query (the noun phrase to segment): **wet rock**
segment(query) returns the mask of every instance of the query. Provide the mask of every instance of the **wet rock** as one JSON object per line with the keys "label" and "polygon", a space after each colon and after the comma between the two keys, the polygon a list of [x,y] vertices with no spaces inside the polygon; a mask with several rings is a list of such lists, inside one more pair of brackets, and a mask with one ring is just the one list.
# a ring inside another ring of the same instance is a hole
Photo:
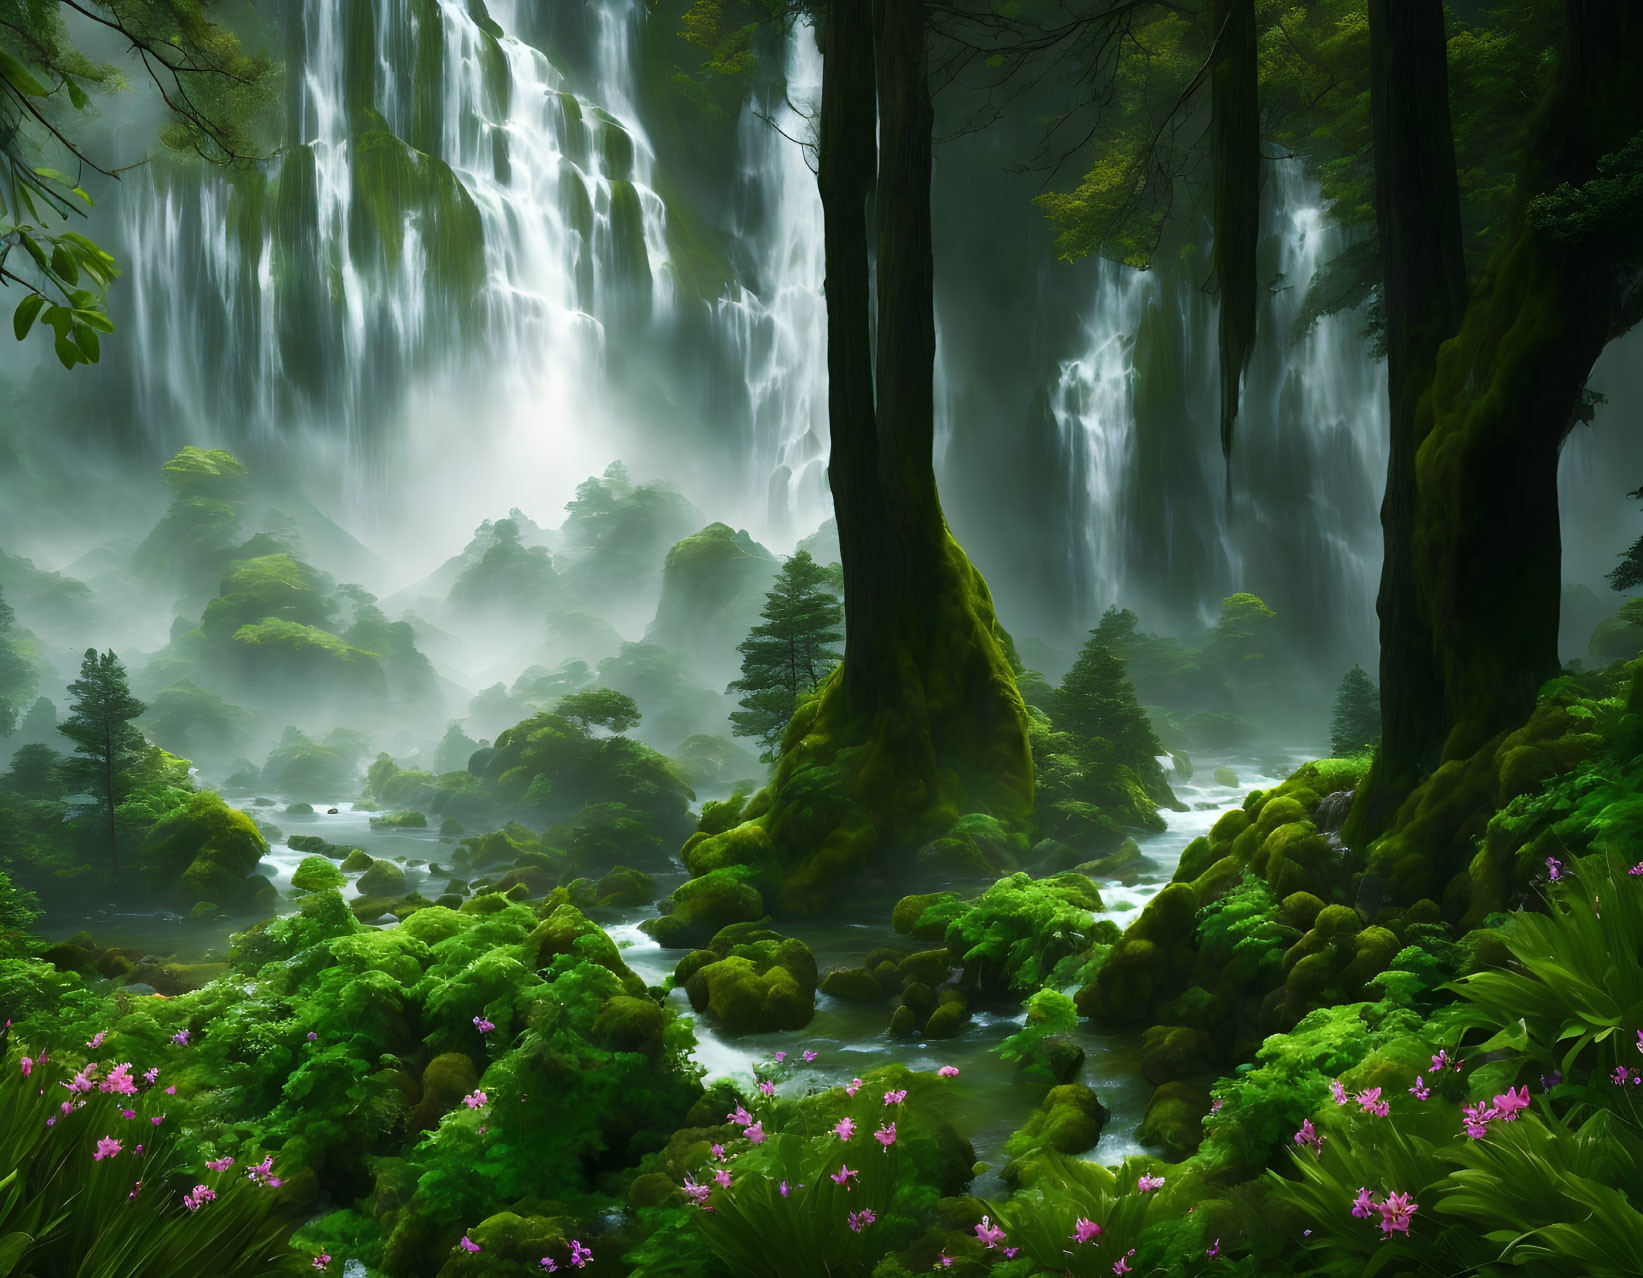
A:
{"label": "wet rock", "polygon": [[820,992],[829,996],[851,1001],[876,1002],[884,999],[884,991],[875,977],[864,968],[844,968],[831,970],[822,976],[819,983]]}
{"label": "wet rock", "polygon": [[1144,1078],[1155,1086],[1213,1072],[1217,1058],[1215,1043],[1209,1035],[1201,1030],[1180,1025],[1153,1025],[1143,1031],[1141,1071]]}
{"label": "wet rock", "polygon": [[1234,770],[1225,765],[1218,765],[1214,771],[1213,776],[1216,784],[1227,787],[1235,788],[1240,785],[1240,778]]}
{"label": "wet rock", "polygon": [[1210,1099],[1207,1093],[1179,1082],[1169,1082],[1158,1087],[1149,1102],[1136,1137],[1143,1144],[1160,1146],[1172,1157],[1184,1157],[1197,1149],[1203,1138],[1202,1121],[1210,1106]]}

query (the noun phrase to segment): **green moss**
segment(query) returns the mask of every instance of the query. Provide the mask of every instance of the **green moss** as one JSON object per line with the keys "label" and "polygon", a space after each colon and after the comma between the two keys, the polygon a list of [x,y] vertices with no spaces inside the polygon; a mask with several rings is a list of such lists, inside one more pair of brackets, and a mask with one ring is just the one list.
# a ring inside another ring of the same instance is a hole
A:
{"label": "green moss", "polygon": [[250,904],[255,889],[249,878],[269,848],[249,816],[229,806],[213,792],[199,792],[158,821],[145,836],[137,856],[144,876],[163,894],[185,904],[206,901],[222,905]]}
{"label": "green moss", "polygon": [[392,272],[403,270],[402,253],[407,224],[415,226],[429,281],[459,313],[464,315],[487,280],[483,226],[479,211],[464,187],[443,161],[415,150],[391,134],[373,130],[355,138],[352,171],[354,204],[351,211],[350,242],[356,260],[374,263],[375,269]]}
{"label": "green moss", "polygon": [[345,886],[346,879],[334,863],[322,857],[308,856],[302,861],[292,875],[292,884],[295,889],[310,892]]}
{"label": "green moss", "polygon": [[651,267],[645,240],[642,206],[636,189],[630,181],[614,180],[609,183],[611,255],[611,267],[616,277],[637,290],[648,291],[651,283]]}

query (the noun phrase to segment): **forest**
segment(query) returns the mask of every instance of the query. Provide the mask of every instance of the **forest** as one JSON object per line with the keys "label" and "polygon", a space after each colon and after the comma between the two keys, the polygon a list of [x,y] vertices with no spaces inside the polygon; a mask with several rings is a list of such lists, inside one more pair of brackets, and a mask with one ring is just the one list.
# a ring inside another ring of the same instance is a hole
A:
{"label": "forest", "polygon": [[0,1278],[496,1278],[587,1270],[613,1278],[1635,1276],[1643,1246],[1643,466],[1643,238],[1643,6],[1619,0],[0,0],[0,375]]}

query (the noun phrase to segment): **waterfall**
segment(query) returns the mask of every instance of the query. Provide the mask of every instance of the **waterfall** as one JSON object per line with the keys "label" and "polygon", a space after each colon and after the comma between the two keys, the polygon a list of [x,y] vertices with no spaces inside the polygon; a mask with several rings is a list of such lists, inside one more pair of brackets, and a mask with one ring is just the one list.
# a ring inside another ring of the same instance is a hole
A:
{"label": "waterfall", "polygon": [[1051,401],[1077,521],[1086,535],[1071,548],[1069,588],[1086,626],[1114,601],[1137,609],[1146,625],[1170,631],[1214,620],[1220,597],[1243,589],[1259,594],[1306,640],[1355,660],[1372,660],[1377,634],[1373,605],[1379,569],[1378,503],[1384,479],[1387,410],[1383,364],[1366,354],[1361,315],[1351,312],[1324,317],[1294,343],[1290,334],[1314,271],[1343,247],[1341,233],[1329,223],[1316,188],[1295,162],[1272,167],[1261,255],[1278,279],[1260,307],[1258,344],[1247,372],[1234,442],[1230,509],[1217,435],[1216,310],[1191,279],[1100,264],[1075,353],[1059,362]]}

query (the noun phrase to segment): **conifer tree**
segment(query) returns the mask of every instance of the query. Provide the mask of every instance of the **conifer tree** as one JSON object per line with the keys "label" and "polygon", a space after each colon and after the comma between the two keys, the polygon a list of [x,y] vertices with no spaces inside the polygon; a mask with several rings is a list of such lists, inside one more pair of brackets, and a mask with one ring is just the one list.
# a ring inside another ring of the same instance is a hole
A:
{"label": "conifer tree", "polygon": [[119,870],[118,845],[115,810],[123,795],[125,774],[144,757],[147,745],[140,731],[130,722],[143,713],[146,705],[130,693],[125,668],[111,649],[101,655],[93,647],[85,652],[79,679],[67,686],[73,698],[70,715],[57,729],[76,743],[75,756],[65,764],[65,775],[99,797],[105,806],[111,869]]}
{"label": "conifer tree", "polygon": [[1336,756],[1344,756],[1366,748],[1379,745],[1381,734],[1381,711],[1379,690],[1359,664],[1354,666],[1341,680],[1333,707],[1332,730],[1332,749]]}
{"label": "conifer tree", "polygon": [[765,619],[737,649],[743,654],[742,677],[729,685],[726,692],[742,692],[741,710],[730,715],[735,735],[757,737],[764,747],[760,758],[769,763],[779,752],[782,735],[801,698],[813,692],[841,660],[834,646],[842,641],[843,608],[829,588],[832,575],[803,549],[786,561],[760,614]]}
{"label": "conifer tree", "polygon": [[1120,765],[1131,769],[1155,801],[1169,801],[1169,790],[1157,757],[1165,753],[1127,675],[1124,661],[1096,630],[1091,632],[1074,664],[1051,700],[1050,713],[1057,729],[1071,734],[1079,741],[1078,752],[1085,766],[1107,771]]}
{"label": "conifer tree", "polygon": [[13,644],[15,614],[0,592],[0,737],[10,736],[17,724],[21,706],[33,687],[33,675],[28,662]]}

